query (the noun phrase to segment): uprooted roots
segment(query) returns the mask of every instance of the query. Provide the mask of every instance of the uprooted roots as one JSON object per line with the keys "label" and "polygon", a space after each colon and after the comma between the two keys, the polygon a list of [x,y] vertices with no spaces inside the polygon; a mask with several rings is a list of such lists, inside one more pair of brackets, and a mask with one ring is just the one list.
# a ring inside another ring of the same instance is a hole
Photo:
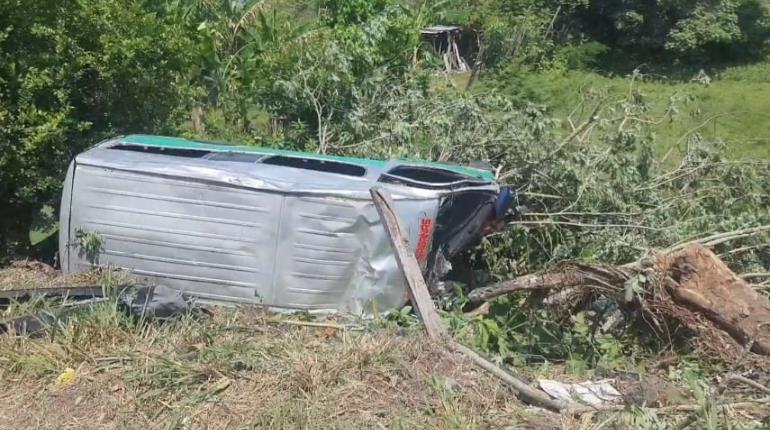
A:
{"label": "uprooted roots", "polygon": [[750,351],[760,356],[770,356],[770,300],[756,291],[745,281],[737,276],[708,248],[698,245],[693,245],[682,250],[623,266],[606,266],[572,263],[554,272],[525,276],[472,291],[468,297],[475,302],[482,302],[501,295],[519,291],[550,291],[550,304],[557,306],[575,307],[588,302],[599,294],[615,301],[621,308],[638,310],[639,322],[655,335],[675,342],[685,337],[693,337],[685,340],[707,356],[722,361],[733,361]]}

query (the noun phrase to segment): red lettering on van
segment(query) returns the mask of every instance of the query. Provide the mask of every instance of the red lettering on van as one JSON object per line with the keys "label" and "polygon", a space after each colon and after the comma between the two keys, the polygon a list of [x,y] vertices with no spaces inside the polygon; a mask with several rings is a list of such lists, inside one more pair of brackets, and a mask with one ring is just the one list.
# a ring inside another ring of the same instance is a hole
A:
{"label": "red lettering on van", "polygon": [[433,220],[427,217],[421,219],[420,222],[419,236],[417,246],[415,252],[415,256],[418,262],[422,264],[427,260],[428,252],[433,229]]}

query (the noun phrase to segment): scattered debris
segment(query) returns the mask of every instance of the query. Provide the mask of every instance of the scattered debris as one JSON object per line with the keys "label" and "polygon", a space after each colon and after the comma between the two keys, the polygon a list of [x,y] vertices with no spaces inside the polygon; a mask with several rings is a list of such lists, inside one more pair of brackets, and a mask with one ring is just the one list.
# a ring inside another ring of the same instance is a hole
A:
{"label": "scattered debris", "polygon": [[55,299],[63,301],[77,302],[97,298],[103,297],[103,288],[100,286],[82,286],[72,287],[64,286],[62,287],[55,287],[19,289],[0,291],[0,310],[5,310],[13,303],[19,303],[26,302],[38,299]]}
{"label": "scattered debris", "polygon": [[[7,309],[11,303],[21,303],[37,300],[58,300],[58,306],[50,306],[34,313],[14,318],[0,323],[0,333],[11,333],[21,336],[39,337],[45,335],[45,329],[55,322],[66,320],[78,312],[107,301],[111,297],[105,296],[103,287],[62,287],[55,288],[31,289],[0,291],[0,310]],[[129,314],[144,320],[152,319],[161,320],[177,317],[194,309],[201,310],[193,305],[193,301],[176,290],[161,286],[130,285],[122,288],[116,293],[117,304]]]}
{"label": "scattered debris", "polygon": [[169,319],[183,314],[191,309],[191,299],[186,297],[178,290],[163,286],[151,286],[147,287],[131,288],[120,294],[119,299],[120,302],[130,314],[141,318],[160,319]]}
{"label": "scattered debris", "polygon": [[567,402],[574,400],[590,406],[598,406],[610,403],[616,403],[622,400],[622,395],[610,384],[613,380],[605,380],[592,382],[590,381],[569,384],[551,380],[542,379],[537,382],[541,389],[555,399],[561,400]]}

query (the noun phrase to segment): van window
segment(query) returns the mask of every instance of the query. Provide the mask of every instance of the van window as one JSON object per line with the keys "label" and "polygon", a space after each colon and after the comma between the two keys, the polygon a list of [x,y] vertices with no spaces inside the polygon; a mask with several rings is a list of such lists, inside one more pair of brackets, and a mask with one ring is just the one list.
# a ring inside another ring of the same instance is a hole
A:
{"label": "van window", "polygon": [[200,158],[210,154],[210,151],[192,149],[174,148],[170,148],[135,145],[116,145],[109,148],[111,149],[122,150],[154,154],[174,156],[190,158]]}
{"label": "van window", "polygon": [[284,156],[272,156],[262,160],[262,164],[290,167],[339,174],[350,176],[363,177],[366,173],[366,168],[357,165],[334,161]]}
{"label": "van window", "polygon": [[213,152],[206,156],[206,160],[219,161],[236,162],[251,163],[255,163],[261,158],[266,156],[263,154],[248,153],[230,152]]}
{"label": "van window", "polygon": [[417,188],[432,189],[453,189],[466,186],[482,185],[489,184],[486,180],[444,169],[426,166],[402,165],[393,168],[382,174],[378,181],[380,182],[402,184]]}
{"label": "van window", "polygon": [[447,170],[437,168],[420,166],[398,166],[388,171],[388,175],[390,175],[421,182],[433,184],[443,184],[470,179],[467,176]]}

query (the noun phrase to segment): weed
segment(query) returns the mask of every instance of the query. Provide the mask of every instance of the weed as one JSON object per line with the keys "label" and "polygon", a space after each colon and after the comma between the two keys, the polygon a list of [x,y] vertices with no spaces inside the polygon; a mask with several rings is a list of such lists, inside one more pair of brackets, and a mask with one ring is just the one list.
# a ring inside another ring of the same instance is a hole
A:
{"label": "weed", "polygon": [[84,258],[94,267],[99,265],[99,259],[100,255],[104,250],[104,238],[100,233],[93,231],[89,231],[82,227],[77,227],[75,231],[76,246],[78,250],[79,257]]}

